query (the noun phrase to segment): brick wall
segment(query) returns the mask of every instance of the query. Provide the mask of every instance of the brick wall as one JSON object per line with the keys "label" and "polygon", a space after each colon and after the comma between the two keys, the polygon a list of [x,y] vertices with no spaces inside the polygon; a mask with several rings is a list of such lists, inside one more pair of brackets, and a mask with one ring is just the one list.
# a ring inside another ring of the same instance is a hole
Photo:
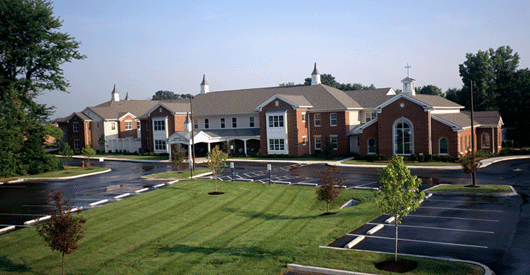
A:
{"label": "brick wall", "polygon": [[[119,135],[118,133],[119,138],[123,138],[130,137],[137,138],[137,125],[134,117],[130,116],[132,115],[128,115],[119,121],[118,122],[118,127]],[[127,121],[131,121],[132,125],[132,129],[130,130],[126,130],[125,126],[126,122]]]}
{"label": "brick wall", "polygon": [[431,124],[432,128],[431,127],[432,141],[432,154],[439,154],[439,141],[442,137],[447,139],[448,143],[448,153],[449,155],[457,157],[459,153],[458,148],[458,133],[453,131],[451,127],[435,120],[431,120]]}
{"label": "brick wall", "polygon": [[[75,115],[68,121],[67,126],[68,132],[67,134],[69,138],[68,139],[68,143],[71,148],[74,149],[74,140],[79,140],[79,150],[86,146],[91,137],[92,136],[86,137],[91,133],[86,131],[90,130],[89,129],[88,125],[85,125],[85,124],[82,119]],[[78,132],[74,132],[73,130],[73,126],[74,122],[77,122],[79,131]],[[88,124],[89,122],[86,123]]]}
{"label": "brick wall", "polygon": [[[363,155],[367,155],[368,153],[368,141],[370,138],[374,138],[376,142],[376,153],[380,154],[379,153],[379,146],[378,129],[378,125],[379,121],[378,121],[364,129],[363,128],[363,132],[359,134],[359,154]],[[388,157],[392,155],[386,155]]]}
{"label": "brick wall", "polygon": [[[314,135],[315,136],[321,135],[322,145],[322,149],[324,148],[327,136],[333,135],[337,135],[337,150],[333,150],[332,153],[334,155],[344,155],[348,154],[350,150],[349,145],[349,138],[347,134],[349,128],[346,122],[346,111],[332,111],[330,112],[320,112],[310,113],[311,152],[315,153]],[[314,118],[316,113],[321,114],[321,127],[316,127],[314,122]],[[331,126],[330,117],[332,113],[337,114],[337,126]]]}

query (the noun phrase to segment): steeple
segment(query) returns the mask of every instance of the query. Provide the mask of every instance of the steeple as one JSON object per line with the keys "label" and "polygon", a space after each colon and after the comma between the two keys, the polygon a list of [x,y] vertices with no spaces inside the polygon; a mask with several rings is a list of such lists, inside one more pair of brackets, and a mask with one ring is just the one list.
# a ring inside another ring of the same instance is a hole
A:
{"label": "steeple", "polygon": [[126,94],[125,100],[130,100],[128,92]]}
{"label": "steeple", "polygon": [[119,94],[116,89],[116,84],[114,84],[114,87],[112,92],[111,93],[111,101],[116,101],[116,102],[120,101]]}
{"label": "steeple", "polygon": [[312,77],[311,85],[316,85],[321,84],[321,81],[320,74],[317,69],[316,64],[316,62],[315,61],[314,68],[314,69],[311,75]]}
{"label": "steeple", "polygon": [[408,94],[413,96],[417,95],[415,93],[415,89],[414,85],[416,81],[415,79],[410,78],[410,72],[409,70],[411,67],[408,62],[406,67],[405,65],[405,67],[407,70],[407,77],[400,81],[403,83],[403,92],[404,94]]}
{"label": "steeple", "polygon": [[200,83],[201,87],[200,94],[205,94],[209,92],[209,85],[205,78],[205,76],[203,73],[203,79],[201,85]]}

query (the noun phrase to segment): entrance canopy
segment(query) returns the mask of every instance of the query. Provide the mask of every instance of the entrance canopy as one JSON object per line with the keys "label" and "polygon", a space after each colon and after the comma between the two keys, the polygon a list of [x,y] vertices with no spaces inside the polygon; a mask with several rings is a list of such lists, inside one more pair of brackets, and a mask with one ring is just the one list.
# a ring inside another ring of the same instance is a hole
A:
{"label": "entrance canopy", "polygon": [[[194,133],[193,143],[212,143],[228,141],[236,139],[244,140],[257,139],[259,140],[260,137],[258,128],[252,129],[217,129],[206,131],[202,130]],[[180,144],[189,145],[191,142],[191,132],[183,131],[176,132],[167,139],[167,144]]]}

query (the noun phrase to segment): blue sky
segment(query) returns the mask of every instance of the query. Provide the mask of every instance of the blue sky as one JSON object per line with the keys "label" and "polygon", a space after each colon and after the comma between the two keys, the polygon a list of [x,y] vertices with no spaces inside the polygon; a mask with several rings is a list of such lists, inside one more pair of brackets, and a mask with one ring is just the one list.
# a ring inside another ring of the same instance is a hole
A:
{"label": "blue sky", "polygon": [[149,99],[158,90],[198,94],[203,73],[210,85],[210,91],[216,91],[274,86],[287,82],[302,83],[311,73],[315,61],[320,72],[334,75],[340,83],[356,83],[401,89],[401,81],[406,75],[406,63],[411,64],[410,76],[417,80],[417,86],[433,84],[445,90],[462,86],[457,67],[465,61],[465,54],[508,45],[521,55],[520,68],[530,67],[530,1],[281,1],[85,1],[57,0],[53,2],[54,14],[64,20],[62,30],[82,42],[80,50],[88,58],[63,65],[64,73],[70,83],[69,94],[56,91],[47,92],[38,98],[38,102],[56,106],[56,111],[52,118],[62,117],[109,100],[114,83],[123,99],[127,91],[132,99]]}

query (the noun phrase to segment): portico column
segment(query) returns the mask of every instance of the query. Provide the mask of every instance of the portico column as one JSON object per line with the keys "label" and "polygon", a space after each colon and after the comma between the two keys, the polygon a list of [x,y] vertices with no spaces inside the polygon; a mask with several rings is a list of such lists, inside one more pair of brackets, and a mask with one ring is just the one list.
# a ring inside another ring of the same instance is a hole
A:
{"label": "portico column", "polygon": [[207,145],[208,152],[211,152],[211,144],[208,140]]}
{"label": "portico column", "polygon": [[244,154],[247,155],[247,140],[245,139],[243,140],[244,144]]}
{"label": "portico column", "polygon": [[188,159],[191,160],[192,158],[192,149],[191,140],[188,144]]}

